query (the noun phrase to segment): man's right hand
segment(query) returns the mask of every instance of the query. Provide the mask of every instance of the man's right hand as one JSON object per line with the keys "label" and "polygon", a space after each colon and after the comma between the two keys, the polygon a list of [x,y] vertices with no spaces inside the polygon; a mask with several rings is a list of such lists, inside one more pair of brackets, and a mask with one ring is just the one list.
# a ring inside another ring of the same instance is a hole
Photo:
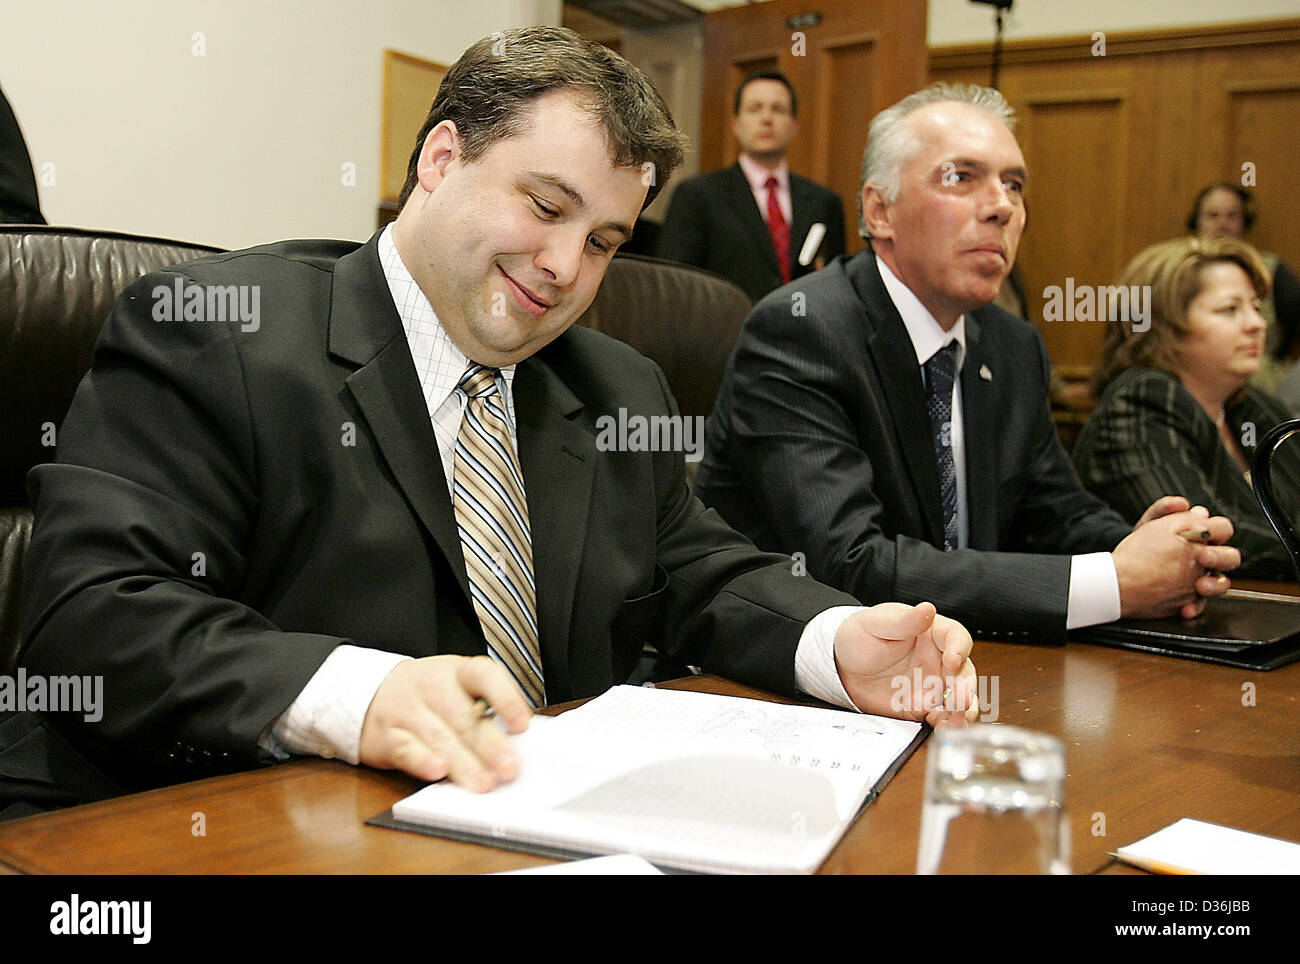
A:
{"label": "man's right hand", "polygon": [[507,735],[493,719],[481,717],[474,701],[482,697],[511,734],[525,731],[533,714],[528,702],[506,670],[488,656],[470,657],[447,655],[405,661],[397,665],[381,683],[367,710],[361,733],[360,763],[380,769],[398,769],[430,782],[448,777],[457,784],[475,792],[485,792],[516,777],[519,765]]}
{"label": "man's right hand", "polygon": [[[1157,618],[1178,614],[1185,618],[1193,618],[1203,610],[1206,597],[1225,593],[1231,583],[1221,573],[1235,569],[1241,561],[1238,549],[1223,544],[1232,536],[1232,522],[1221,516],[1212,517],[1204,507],[1196,506],[1189,510],[1159,515],[1149,511],[1142,522],[1112,552],[1119,583],[1122,616],[1126,618]],[[1183,538],[1179,532],[1209,533],[1209,538],[1201,542]]]}

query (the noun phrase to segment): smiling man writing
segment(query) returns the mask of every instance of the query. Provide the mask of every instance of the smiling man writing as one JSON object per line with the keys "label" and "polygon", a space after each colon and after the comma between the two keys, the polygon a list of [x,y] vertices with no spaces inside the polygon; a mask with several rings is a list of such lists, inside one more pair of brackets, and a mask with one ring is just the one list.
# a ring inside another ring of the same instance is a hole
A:
{"label": "smiling man writing", "polygon": [[[627,61],[560,28],[528,28],[475,43],[448,72],[415,145],[397,222],[364,244],[296,240],[213,257],[143,279],[125,292],[105,326],[93,365],[60,432],[59,463],[34,470],[38,510],[25,603],[26,666],[50,674],[68,667],[105,676],[105,717],[98,726],[71,728],[72,739],[126,786],[148,785],[305,754],[330,756],[487,790],[517,772],[508,739],[481,711],[485,700],[515,733],[527,726],[532,706],[594,695],[628,678],[646,640],[675,657],[762,687],[888,714],[896,675],[951,676],[948,706],[920,706],[915,717],[956,724],[977,712],[968,633],[928,605],[857,608],[852,597],[792,574],[785,559],[760,553],[690,496],[678,452],[599,452],[596,421],[622,409],[651,415],[676,414],[661,371],[627,346],[572,324],[590,304],[613,255],[649,198],[681,159],[683,143],[659,95]],[[148,292],[178,276],[195,285],[258,285],[262,325],[162,323],[149,317]]]}

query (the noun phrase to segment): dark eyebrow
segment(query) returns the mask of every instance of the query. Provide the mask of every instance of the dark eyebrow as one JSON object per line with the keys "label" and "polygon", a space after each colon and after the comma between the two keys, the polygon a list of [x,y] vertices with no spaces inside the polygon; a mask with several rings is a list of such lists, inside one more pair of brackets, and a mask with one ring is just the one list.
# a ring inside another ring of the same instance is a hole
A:
{"label": "dark eyebrow", "polygon": [[[531,176],[537,180],[563,193],[567,198],[581,210],[585,210],[587,206],[585,200],[581,194],[565,180],[558,175],[540,172],[531,172]],[[625,240],[630,239],[632,235],[632,227],[616,222],[610,222],[600,227],[615,231],[621,234]]]}

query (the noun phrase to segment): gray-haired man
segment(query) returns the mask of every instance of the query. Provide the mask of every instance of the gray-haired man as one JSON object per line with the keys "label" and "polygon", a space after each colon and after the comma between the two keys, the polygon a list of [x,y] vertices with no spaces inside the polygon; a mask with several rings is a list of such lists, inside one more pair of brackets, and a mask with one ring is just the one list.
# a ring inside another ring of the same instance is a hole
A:
{"label": "gray-haired man", "polygon": [[[809,573],[868,602],[931,600],[978,632],[1026,632],[1048,636],[1116,618],[1198,612],[1207,596],[1227,590],[1222,572],[1240,564],[1239,552],[1225,545],[1232,524],[1176,497],[1161,499],[1134,528],[1081,488],[1056,435],[1046,404],[1049,367],[1042,339],[1031,325],[990,304],[1012,266],[1025,221],[1026,164],[1010,128],[1012,110],[995,90],[938,84],[910,96],[874,118],[864,159],[860,231],[871,247],[761,301],[745,325],[708,428],[696,493],[762,548],[804,556]],[[1207,546],[1192,544],[1177,534],[1188,529],[1210,533]]]}

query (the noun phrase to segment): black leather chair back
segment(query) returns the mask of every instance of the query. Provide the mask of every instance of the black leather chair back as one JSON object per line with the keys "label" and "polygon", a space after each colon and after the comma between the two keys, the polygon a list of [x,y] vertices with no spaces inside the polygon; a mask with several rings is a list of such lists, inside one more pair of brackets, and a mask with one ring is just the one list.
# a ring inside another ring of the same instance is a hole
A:
{"label": "black leather chair back", "polygon": [[222,249],[155,238],[68,228],[26,225],[0,225],[0,430],[4,437],[0,449],[0,674],[12,674],[19,643],[18,624],[23,561],[31,531],[32,515],[24,480],[31,467],[54,458],[56,433],[80,380],[89,367],[93,348],[102,322],[120,292],[131,282],[147,272],[214,253]]}

